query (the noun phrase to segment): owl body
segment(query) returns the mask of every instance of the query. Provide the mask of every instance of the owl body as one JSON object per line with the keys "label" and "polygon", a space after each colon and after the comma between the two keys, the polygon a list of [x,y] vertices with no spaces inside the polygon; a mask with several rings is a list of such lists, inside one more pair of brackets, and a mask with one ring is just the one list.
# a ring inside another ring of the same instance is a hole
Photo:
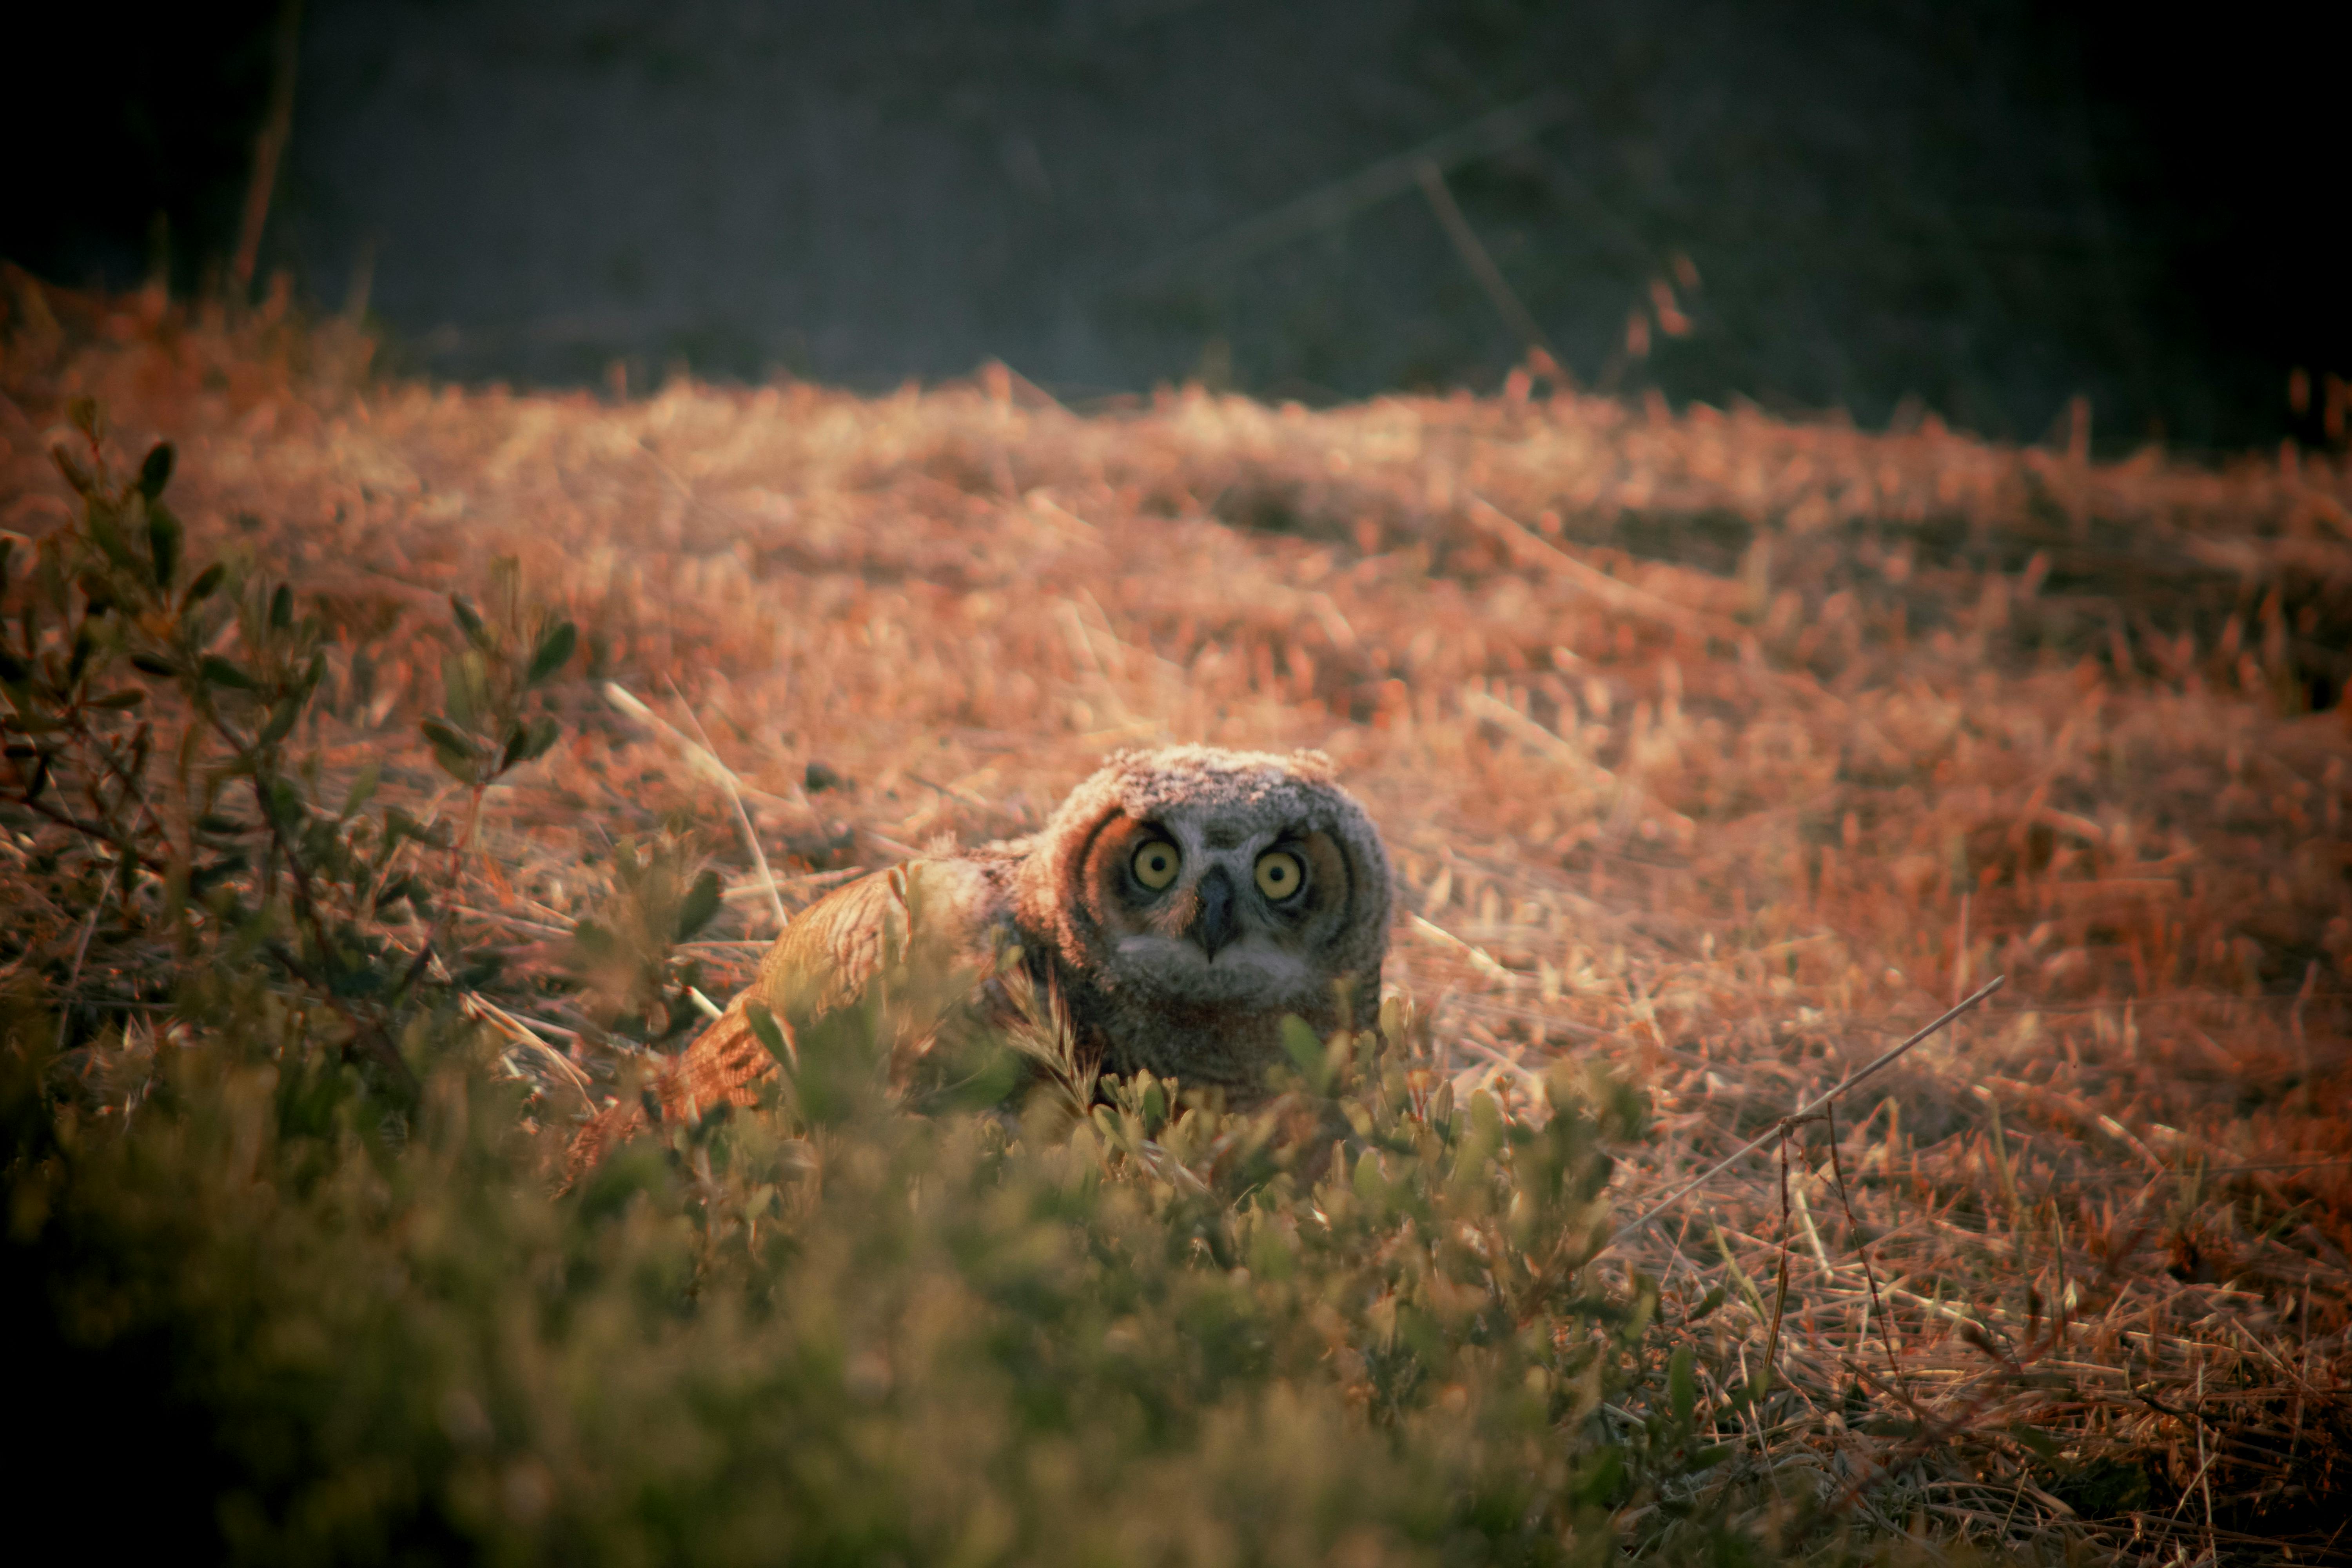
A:
{"label": "owl body", "polygon": [[[751,1103],[775,1063],[751,1026],[751,1004],[761,1004],[790,1037],[830,1013],[860,1001],[885,971],[919,976],[921,998],[894,1014],[893,1068],[906,1076],[946,1031],[1013,1025],[1025,997],[1054,996],[1075,1058],[1116,1077],[1144,1071],[1222,1091],[1240,1104],[1264,1093],[1266,1069],[1281,1058],[1281,1019],[1296,1015],[1322,1034],[1377,1007],[1390,913],[1390,874],[1380,834],[1318,752],[1273,754],[1187,746],[1115,755],[1076,789],[1036,836],[951,857],[920,858],[843,886],[795,917],[764,958],[753,984],[651,1086],[663,1119],[697,1118],[721,1103]],[[583,1127],[572,1161],[575,1173],[645,1123],[643,1109],[616,1106]]]}

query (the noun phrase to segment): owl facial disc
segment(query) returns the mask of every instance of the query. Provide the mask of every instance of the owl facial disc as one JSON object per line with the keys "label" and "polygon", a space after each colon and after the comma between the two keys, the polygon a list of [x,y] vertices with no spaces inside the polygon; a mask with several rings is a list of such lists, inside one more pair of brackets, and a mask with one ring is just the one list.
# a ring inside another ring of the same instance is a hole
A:
{"label": "owl facial disc", "polygon": [[1329,948],[1353,914],[1352,871],[1346,850],[1333,834],[1308,821],[1250,819],[1218,803],[1171,803],[1146,819],[1120,816],[1103,824],[1087,860],[1087,909],[1118,962],[1122,982],[1172,1000],[1247,1002],[1265,1006],[1297,1006],[1313,1001],[1330,982]]}
{"label": "owl facial disc", "polygon": [[1051,952],[1077,1013],[1098,1023],[1108,1071],[1151,1070],[1246,1091],[1280,1056],[1279,1021],[1296,1015],[1319,1029],[1337,1026],[1378,996],[1391,910],[1390,868],[1377,827],[1334,778],[1328,760],[1316,752],[1271,753],[1178,746],[1117,754],[1076,788],[1040,833],[1019,874],[1017,911],[1022,927]]}

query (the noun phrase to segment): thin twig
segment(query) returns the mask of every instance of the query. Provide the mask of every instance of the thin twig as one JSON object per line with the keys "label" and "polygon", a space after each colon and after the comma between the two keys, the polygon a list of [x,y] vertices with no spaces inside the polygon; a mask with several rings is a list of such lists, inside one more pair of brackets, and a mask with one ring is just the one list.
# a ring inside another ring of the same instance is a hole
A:
{"label": "thin twig", "polygon": [[2005,976],[1998,976],[1909,1037],[1828,1089],[1789,1117],[1781,1120],[1706,1172],[1685,1184],[1636,1219],[1617,1229],[1593,1256],[1598,1257],[1655,1220],[1664,1212],[1696,1189],[1709,1183],[1745,1156],[1782,1133],[1784,1126],[1808,1119],[1836,1098],[1888,1066],[2000,989],[2005,983]]}
{"label": "thin twig", "polygon": [[1423,157],[1414,167],[1414,176],[1461,259],[1500,314],[1529,351],[1544,355],[1555,367],[1562,363],[1559,354],[1501,271],[1460,208],[1444,180],[1444,173],[1435,161]]}
{"label": "thin twig", "polygon": [[1776,1368],[1788,1289],[1790,1217],[1790,1214],[1788,1157],[1789,1140],[1794,1118],[1780,1124],[1780,1144],[1779,1164],[1779,1179],[1780,1204],[1780,1229],[1776,1287],[1773,1308],[1763,1359],[1762,1373],[1763,1385],[1768,1392]]}
{"label": "thin twig", "polygon": [[[758,835],[744,806],[732,773],[720,764],[721,780],[740,832],[756,866],[779,932],[790,921]],[[675,680],[665,678],[706,752],[716,762],[716,753],[699,720],[677,687]]]}
{"label": "thin twig", "polygon": [[232,263],[232,279],[240,306],[250,302],[250,291],[282,155],[290,134],[296,70],[299,58],[301,0],[281,0],[275,37],[269,110],[256,141],[255,158],[243,212],[238,243]]}
{"label": "thin twig", "polygon": [[1873,1316],[1879,1324],[1891,1375],[1899,1386],[1903,1379],[1888,1319],[1870,1257],[1869,1247],[1852,1210],[1847,1182],[1843,1173],[1832,1104],[1823,1107],[1833,1172],[1837,1179],[1839,1195],[1865,1276],[1873,1303]]}
{"label": "thin twig", "polygon": [[[61,990],[69,994],[78,982],[86,959],[87,952],[103,907],[101,900],[95,900],[77,944],[70,967]],[[64,1050],[73,1010],[70,1005],[60,1005],[54,1049],[60,1053]]]}
{"label": "thin twig", "polygon": [[1545,93],[1498,110],[1399,155],[1377,162],[1351,174],[1148,265],[1128,278],[1128,288],[1139,289],[1159,287],[1188,273],[1210,271],[1333,226],[1360,210],[1412,189],[1425,163],[1445,169],[1505,151],[1544,131],[1567,112],[1568,100],[1557,93]]}
{"label": "thin twig", "polygon": [[[690,766],[719,784],[732,805],[738,823],[760,871],[779,931],[790,921],[761,847],[740,799],[736,776],[708,746],[706,738],[699,742],[662,720],[647,704],[614,681],[604,682],[605,696],[621,710],[672,740],[683,752]],[[699,731],[700,727],[689,710],[688,717]]]}
{"label": "thin twig", "polygon": [[460,999],[461,1009],[502,1029],[518,1043],[528,1047],[543,1058],[554,1064],[560,1075],[577,1091],[589,1113],[593,1115],[596,1108],[590,1091],[591,1081],[586,1074],[562,1052],[556,1050],[520,1019],[476,993],[467,993]]}

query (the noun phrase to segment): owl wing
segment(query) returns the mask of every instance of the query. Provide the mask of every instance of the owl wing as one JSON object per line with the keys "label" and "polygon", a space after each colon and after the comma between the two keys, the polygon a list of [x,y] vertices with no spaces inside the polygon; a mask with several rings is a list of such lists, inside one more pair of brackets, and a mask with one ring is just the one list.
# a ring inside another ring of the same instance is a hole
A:
{"label": "owl wing", "polygon": [[641,1104],[616,1104],[593,1117],[576,1133],[566,1161],[566,1185],[647,1125],[647,1107],[657,1107],[662,1121],[695,1121],[720,1105],[754,1105],[776,1062],[751,1026],[749,1009],[755,1002],[767,1008],[790,1048],[800,1032],[827,1015],[864,1001],[877,976],[901,975],[889,1021],[894,1037],[888,1043],[894,1073],[926,1048],[940,1019],[993,973],[1005,949],[1016,941],[1012,923],[1011,857],[978,856],[950,859],[919,859],[856,879],[825,896],[793,918],[762,960],[757,976],[688,1048],[652,1077]]}

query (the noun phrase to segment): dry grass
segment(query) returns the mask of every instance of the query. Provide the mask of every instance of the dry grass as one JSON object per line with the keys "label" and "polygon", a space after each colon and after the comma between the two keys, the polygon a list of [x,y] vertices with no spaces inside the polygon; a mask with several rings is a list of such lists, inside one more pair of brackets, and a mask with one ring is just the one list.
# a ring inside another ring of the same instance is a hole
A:
{"label": "dry grass", "polygon": [[[71,394],[99,395],[131,460],[155,437],[176,440],[193,550],[244,542],[275,572],[330,588],[351,627],[393,626],[374,659],[339,659],[332,679],[353,722],[329,742],[419,799],[441,793],[415,721],[436,702],[440,596],[506,553],[579,624],[599,670],[709,746],[739,779],[788,904],[909,851],[1021,832],[1113,746],[1174,739],[1328,750],[1390,836],[1405,888],[1391,977],[1437,1016],[1435,1073],[1511,1086],[1558,1052],[1607,1058],[1654,1093],[1657,1136],[1622,1168],[1622,1212],[1731,1148],[1996,972],[2006,990],[1854,1097],[1828,1126],[1798,1128],[1785,1172],[1759,1154],[1622,1249],[1691,1311],[1717,1289],[1727,1303],[1690,1331],[1759,1363],[1785,1267],[1775,1395],[1748,1435],[1752,1462],[1900,1529],[2170,1561],[2329,1559],[2352,1453],[2352,709],[2337,703],[2352,644],[2352,468],[2293,452],[2214,468],[1994,447],[1933,427],[1895,435],[1558,395],[1281,409],[1189,391],[1081,416],[1005,375],[869,401],[799,384],[738,390],[682,382],[638,402],[363,382],[363,342],[264,317],[234,331],[163,304],[44,294],[14,279],[0,377],[0,529],[37,536],[68,516],[47,454]],[[576,738],[486,803],[476,913],[517,963],[508,1022],[568,1055],[583,1102],[615,1065],[591,1019],[527,984],[599,889],[583,853],[610,838],[687,822],[730,868],[730,916],[701,952],[713,994],[744,976],[774,921],[723,796],[671,737],[583,698]]]}

